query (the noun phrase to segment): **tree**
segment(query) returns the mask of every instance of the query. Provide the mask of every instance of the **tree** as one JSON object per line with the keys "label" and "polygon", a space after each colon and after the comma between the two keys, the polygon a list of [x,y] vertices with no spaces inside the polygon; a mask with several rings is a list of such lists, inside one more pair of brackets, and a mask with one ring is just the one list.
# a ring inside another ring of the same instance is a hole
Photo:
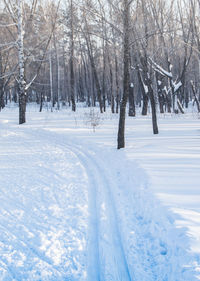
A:
{"label": "tree", "polygon": [[26,122],[26,88],[25,73],[25,69],[24,46],[24,38],[23,19],[23,14],[22,16],[23,10],[23,2],[22,0],[18,0],[18,20],[17,24],[18,32],[18,38],[17,42],[18,52],[18,61],[19,73],[18,80],[19,100],[19,124],[22,124]]}
{"label": "tree", "polygon": [[73,0],[70,0],[70,30],[71,28],[70,35],[70,85],[71,97],[72,107],[72,111],[76,111],[75,96],[75,91],[74,87],[75,85],[74,68],[74,9]]}
{"label": "tree", "polygon": [[130,79],[130,6],[132,1],[126,0],[124,0],[123,15],[123,32],[124,36],[123,45],[124,50],[122,51],[124,52],[123,57],[123,64],[124,68],[123,73],[123,93],[122,100],[120,106],[120,111],[119,122],[118,131],[117,148],[120,149],[125,147],[125,128],[126,108],[129,93]]}

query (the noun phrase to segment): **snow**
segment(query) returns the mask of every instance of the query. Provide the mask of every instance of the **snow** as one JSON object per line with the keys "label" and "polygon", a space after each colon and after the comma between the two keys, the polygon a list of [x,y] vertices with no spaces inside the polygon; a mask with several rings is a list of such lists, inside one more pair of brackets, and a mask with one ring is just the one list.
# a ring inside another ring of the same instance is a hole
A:
{"label": "snow", "polygon": [[152,64],[155,70],[156,71],[162,75],[166,76],[167,77],[172,78],[172,75],[171,70],[172,66],[170,64],[170,72],[169,72],[165,70],[159,65],[156,63],[151,59],[150,60],[150,61]]}
{"label": "snow", "polygon": [[173,83],[174,87],[174,93],[176,93],[182,85],[182,82],[180,81],[177,83]]}
{"label": "snow", "polygon": [[59,112],[45,111],[39,114],[38,108],[32,107],[28,108],[26,125],[17,125],[18,113],[15,107],[10,107],[1,112],[0,117],[0,229],[0,280],[84,280],[93,281],[98,280],[173,281],[200,280],[200,197],[199,180],[200,154],[199,144],[200,136],[198,115],[189,112],[183,116],[165,114],[159,117],[160,134],[155,136],[152,132],[150,117],[127,118],[126,127],[126,150],[116,150],[116,140],[118,116],[109,112],[100,116],[99,124],[94,132],[87,119],[90,114],[89,109],[82,107],[75,113],[65,109]]}
{"label": "snow", "polygon": [[144,82],[143,85],[146,95],[148,94],[148,87]]}

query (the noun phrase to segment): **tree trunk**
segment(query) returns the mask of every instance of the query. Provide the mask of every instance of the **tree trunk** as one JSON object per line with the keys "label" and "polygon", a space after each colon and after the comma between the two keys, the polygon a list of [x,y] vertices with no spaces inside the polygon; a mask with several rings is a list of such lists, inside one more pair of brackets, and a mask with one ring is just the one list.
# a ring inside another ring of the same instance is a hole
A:
{"label": "tree trunk", "polygon": [[129,85],[130,75],[129,70],[130,54],[129,33],[130,10],[130,1],[128,0],[124,0],[124,10],[123,17],[124,17],[123,21],[124,39],[124,43],[123,41],[124,47],[124,63],[123,84],[123,95],[120,107],[120,113],[118,131],[118,143],[117,148],[120,149],[125,147],[125,123],[126,109],[127,101],[129,93]]}
{"label": "tree trunk", "polygon": [[93,54],[91,53],[89,54],[91,65],[92,70],[95,84],[96,87],[98,100],[99,104],[100,112],[103,113],[103,105],[101,95],[102,97],[100,85],[97,72],[94,60]]}
{"label": "tree trunk", "polygon": [[[152,87],[149,83],[148,88],[150,101],[151,105],[152,115],[152,120],[153,132],[154,134],[158,134],[157,118],[156,113],[156,107],[155,100]],[[149,82],[150,84],[150,81]]]}
{"label": "tree trunk", "polygon": [[136,113],[135,107],[134,94],[134,88],[131,82],[129,89],[129,116],[135,117]]}
{"label": "tree trunk", "polygon": [[142,94],[142,98],[143,102],[142,107],[142,115],[145,116],[147,115],[148,108],[148,104],[149,98],[145,91],[142,79],[141,74],[138,63],[136,66],[137,67],[137,71],[138,79]]}
{"label": "tree trunk", "polygon": [[118,65],[117,56],[115,52],[115,72],[116,88],[116,113],[118,113],[119,109],[120,95],[119,93],[120,91],[119,83],[118,78],[119,80],[118,75]]}
{"label": "tree trunk", "polygon": [[4,79],[2,78],[3,74],[3,69],[2,54],[0,49],[0,111],[5,107],[4,100]]}
{"label": "tree trunk", "polygon": [[73,12],[73,0],[71,0],[71,17],[70,21],[71,29],[70,39],[71,43],[70,50],[70,84],[72,108],[72,111],[76,111],[75,94],[75,85],[74,68],[74,26],[73,17],[74,19]]}
{"label": "tree trunk", "polygon": [[160,109],[160,113],[164,113],[165,98],[164,96],[163,89],[162,80],[161,82],[162,77],[159,77],[158,73],[156,71],[156,80],[157,90],[159,105]]}
{"label": "tree trunk", "polygon": [[109,54],[108,52],[108,61],[110,76],[110,88],[111,104],[111,112],[114,113],[115,113],[115,102],[113,90],[113,77],[112,66]]}
{"label": "tree trunk", "polygon": [[148,65],[147,54],[145,54],[145,56],[140,58],[143,70],[143,81],[142,81],[144,85],[143,88],[148,89],[146,90],[150,100],[151,106],[152,116],[152,120],[153,132],[154,134],[158,134],[157,118],[156,113],[156,107],[154,94],[152,86],[152,84],[149,71],[148,70]]}
{"label": "tree trunk", "polygon": [[60,83],[61,85],[60,76],[60,66],[59,49],[59,45],[57,49],[57,47],[55,33],[54,35],[54,44],[56,60],[56,83],[57,81],[56,85],[57,87],[55,93],[56,93],[55,97],[56,109],[59,110],[60,108],[60,97],[61,87]]}
{"label": "tree trunk", "polygon": [[50,78],[50,99],[51,107],[51,111],[53,111],[54,102],[53,101],[54,97],[53,96],[53,78],[52,63],[52,50],[50,47],[49,59],[50,69],[49,67],[50,74],[49,72]]}
{"label": "tree trunk", "polygon": [[142,111],[142,115],[145,116],[147,115],[148,107],[149,98],[148,97],[145,93],[143,96],[143,102]]}
{"label": "tree trunk", "polygon": [[200,105],[199,101],[197,97],[197,94],[194,83],[193,82],[192,80],[191,82],[192,90],[194,97],[194,102],[196,102],[198,112],[200,113]]}
{"label": "tree trunk", "polygon": [[106,68],[105,49],[105,44],[103,39],[103,76],[102,87],[103,103],[103,109],[105,113],[106,109],[106,98],[105,91],[106,93],[105,88],[105,82]]}
{"label": "tree trunk", "polygon": [[19,73],[18,88],[19,98],[19,124],[22,124],[26,122],[26,97],[25,84],[26,86],[25,77],[24,56],[24,34],[23,27],[22,8],[22,0],[18,0],[18,53]]}

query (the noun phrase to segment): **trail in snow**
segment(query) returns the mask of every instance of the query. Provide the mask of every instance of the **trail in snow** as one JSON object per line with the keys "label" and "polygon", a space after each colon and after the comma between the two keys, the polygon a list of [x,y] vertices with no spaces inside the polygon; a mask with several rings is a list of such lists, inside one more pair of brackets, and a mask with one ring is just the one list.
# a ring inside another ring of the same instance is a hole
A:
{"label": "trail in snow", "polygon": [[90,192],[90,201],[95,202],[93,206],[94,209],[90,209],[90,214],[96,214],[92,218],[93,223],[96,220],[95,224],[96,228],[89,229],[89,233],[95,231],[92,242],[90,243],[94,243],[93,248],[98,249],[94,262],[93,259],[94,255],[89,252],[90,259],[89,260],[90,267],[88,278],[91,276],[90,271],[95,268],[94,273],[96,276],[95,280],[160,280],[186,280],[195,279],[190,257],[185,251],[182,245],[186,246],[187,240],[182,231],[174,228],[172,219],[152,196],[147,189],[147,180],[143,171],[137,167],[133,167],[134,163],[123,159],[123,152],[118,154],[109,153],[109,150],[104,152],[95,147],[86,148],[89,144],[83,142],[80,145],[80,140],[76,141],[58,134],[43,131],[39,134],[57,146],[60,146],[62,150],[69,149],[73,151],[85,168],[91,183]]}
{"label": "trail in snow", "polygon": [[[92,223],[89,231],[90,233],[95,232],[93,239],[88,241],[92,245],[94,242],[92,252],[90,248],[89,253],[90,257],[89,262],[88,279],[93,280],[131,280],[128,266],[125,255],[118,224],[118,220],[116,216],[116,210],[112,198],[111,198],[109,182],[105,176],[103,171],[90,155],[84,152],[73,144],[71,148],[76,153],[80,160],[87,169],[87,172],[90,179],[91,188],[91,196],[90,201],[95,203],[90,210],[90,214],[95,214],[95,216],[92,215]],[[96,251],[95,249],[98,249],[94,263],[92,253]],[[94,271],[94,278],[92,275],[92,271]]]}
{"label": "trail in snow", "polygon": [[2,132],[1,147],[6,146],[1,153],[0,174],[3,179],[0,183],[0,228],[2,234],[0,238],[0,280],[89,280],[155,281],[191,281],[195,280],[190,254],[184,250],[183,245],[188,242],[182,230],[174,229],[173,221],[167,211],[161,207],[148,190],[148,183],[144,172],[132,162],[126,160],[124,153],[90,146],[85,142],[71,138],[67,134],[38,129],[10,127],[10,130],[2,125]]}
{"label": "trail in snow", "polygon": [[[118,224],[117,211],[114,205],[113,199],[110,192],[110,183],[104,174],[105,172],[97,163],[90,153],[85,152],[80,146],[70,142],[70,144],[64,140],[58,139],[51,133],[40,132],[40,136],[47,140],[56,147],[61,149],[63,151],[71,151],[79,160],[81,164],[85,169],[89,183],[89,207],[90,219],[88,233],[88,273],[87,280],[128,280],[126,281],[132,280],[130,274],[124,251]],[[36,137],[37,133],[32,135]]]}

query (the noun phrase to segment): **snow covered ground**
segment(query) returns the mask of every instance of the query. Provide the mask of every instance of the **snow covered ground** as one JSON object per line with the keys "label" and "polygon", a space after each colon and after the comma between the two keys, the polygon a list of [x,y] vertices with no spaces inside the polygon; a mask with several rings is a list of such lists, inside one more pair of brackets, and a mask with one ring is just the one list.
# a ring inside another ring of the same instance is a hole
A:
{"label": "snow covered ground", "polygon": [[18,113],[15,107],[10,106],[0,113],[0,280],[6,281],[15,280],[23,281],[52,280],[124,281],[192,281],[200,279],[200,178],[199,174],[200,164],[200,120],[196,114],[192,113],[180,116],[173,116],[164,115],[159,117],[159,135],[153,136],[150,117],[127,118],[126,141],[126,149],[118,151],[116,147],[118,116],[107,113],[103,115],[95,114],[96,119],[100,118],[100,124],[94,132],[90,124],[89,108],[79,108],[76,114],[64,109],[60,112],[45,111],[40,114],[35,106],[28,108],[26,124],[18,126]]}

